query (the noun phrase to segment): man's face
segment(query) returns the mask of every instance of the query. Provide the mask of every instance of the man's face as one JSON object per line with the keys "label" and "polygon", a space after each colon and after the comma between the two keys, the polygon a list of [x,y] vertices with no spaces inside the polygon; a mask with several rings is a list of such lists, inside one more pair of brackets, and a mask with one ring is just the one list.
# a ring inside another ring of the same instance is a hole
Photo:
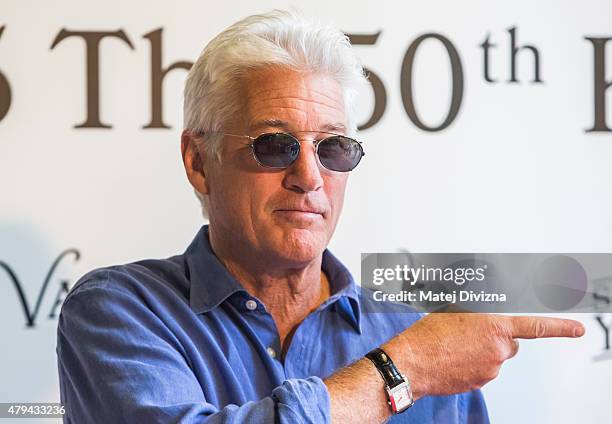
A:
{"label": "man's face", "polygon": [[288,264],[306,264],[322,253],[331,238],[342,208],[348,174],[327,170],[319,164],[312,141],[327,137],[323,132],[345,133],[346,119],[341,86],[328,75],[302,73],[280,68],[253,71],[244,81],[242,93],[244,105],[242,113],[231,122],[227,133],[254,136],[269,132],[285,132],[293,134],[300,140],[300,153],[298,159],[286,169],[270,169],[258,165],[252,155],[249,139],[230,136],[224,137],[221,164],[207,159],[205,168],[206,180],[210,198],[209,211],[212,237],[228,242],[234,254],[242,254]]}

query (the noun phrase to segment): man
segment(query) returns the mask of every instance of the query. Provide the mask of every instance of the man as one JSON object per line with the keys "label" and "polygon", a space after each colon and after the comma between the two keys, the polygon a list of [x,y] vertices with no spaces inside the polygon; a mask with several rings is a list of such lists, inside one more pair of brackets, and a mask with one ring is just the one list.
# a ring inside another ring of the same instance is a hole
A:
{"label": "man", "polygon": [[200,198],[211,225],[203,227],[185,253],[165,260],[150,260],[93,271],[79,280],[63,305],[58,332],[58,354],[62,401],[66,406],[65,422],[137,423],[196,422],[300,423],[304,422],[379,423],[391,417],[391,422],[488,423],[487,411],[479,388],[497,375],[502,362],[517,353],[517,338],[583,335],[581,324],[568,320],[471,314],[431,314],[417,321],[420,316],[393,305],[387,313],[369,313],[372,301],[360,295],[348,270],[326,249],[340,215],[348,174],[362,159],[362,146],[350,137],[355,133],[354,102],[356,87],[363,82],[363,71],[343,33],[284,12],[275,12],[239,21],[211,41],[191,70],[185,88],[185,124],[181,147],[187,177]]}

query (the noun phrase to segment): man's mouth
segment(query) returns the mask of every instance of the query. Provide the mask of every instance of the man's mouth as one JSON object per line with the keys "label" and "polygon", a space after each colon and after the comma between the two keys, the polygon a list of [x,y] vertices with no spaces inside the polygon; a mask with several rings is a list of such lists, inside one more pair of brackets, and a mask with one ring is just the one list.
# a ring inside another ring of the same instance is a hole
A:
{"label": "man's mouth", "polygon": [[279,209],[274,212],[287,213],[301,214],[308,215],[322,215],[322,212],[314,211],[316,210],[295,209]]}
{"label": "man's mouth", "polygon": [[323,211],[319,209],[307,207],[303,208],[300,207],[296,208],[287,208],[277,209],[273,212],[289,219],[300,220],[313,220],[318,219],[324,215]]}

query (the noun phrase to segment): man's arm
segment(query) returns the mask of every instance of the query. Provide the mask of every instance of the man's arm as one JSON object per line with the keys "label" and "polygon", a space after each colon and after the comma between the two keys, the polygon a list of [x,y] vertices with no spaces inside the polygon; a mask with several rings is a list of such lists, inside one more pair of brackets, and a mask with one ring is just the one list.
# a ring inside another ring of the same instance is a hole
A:
{"label": "man's arm", "polygon": [[[584,333],[584,327],[577,321],[564,319],[523,316],[517,317],[488,314],[458,313],[432,313],[423,318],[382,346],[393,360],[400,371],[410,380],[415,401],[423,396],[457,394],[480,388],[496,377],[504,361],[516,355],[518,348],[518,338],[529,339],[548,337],[581,337]],[[351,422],[382,423],[391,415],[382,379],[371,362],[364,358],[337,372],[325,381],[330,394],[332,422],[337,423]]]}

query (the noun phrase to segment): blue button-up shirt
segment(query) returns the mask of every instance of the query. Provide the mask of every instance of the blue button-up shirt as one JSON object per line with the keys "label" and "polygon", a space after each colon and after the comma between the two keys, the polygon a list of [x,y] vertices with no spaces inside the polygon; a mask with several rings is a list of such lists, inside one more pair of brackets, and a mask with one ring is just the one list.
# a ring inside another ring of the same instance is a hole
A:
{"label": "blue button-up shirt", "polygon": [[[184,254],[161,260],[149,260],[92,271],[78,281],[65,300],[59,320],[57,352],[62,403],[66,405],[65,423],[322,423],[330,422],[330,398],[323,379],[360,358],[412,324],[420,316],[415,313],[371,313],[368,296],[361,296],[348,270],[327,250],[323,254],[322,268],[330,282],[331,296],[299,324],[283,359],[277,329],[264,304],[248,293],[217,259],[208,242],[208,228],[204,225]],[[392,423],[488,423],[487,411],[480,390],[459,395],[421,398],[405,413],[390,418]]]}

